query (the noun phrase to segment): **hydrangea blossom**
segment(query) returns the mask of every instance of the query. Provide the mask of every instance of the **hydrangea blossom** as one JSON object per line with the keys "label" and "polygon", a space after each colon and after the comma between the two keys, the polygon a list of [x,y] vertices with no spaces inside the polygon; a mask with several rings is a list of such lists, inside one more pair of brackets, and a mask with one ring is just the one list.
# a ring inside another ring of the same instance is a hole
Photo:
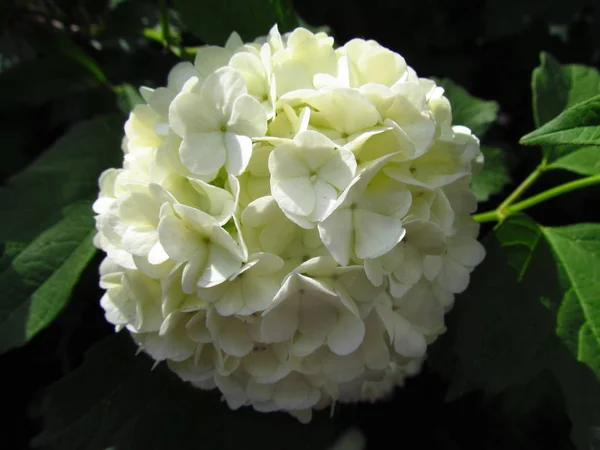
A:
{"label": "hydrangea blossom", "polygon": [[451,107],[441,87],[415,73],[399,55],[372,41],[355,39],[336,49],[330,36],[300,28],[282,36],[275,26],[266,37],[245,45],[234,32],[225,47],[207,46],[199,50],[194,64],[183,62],[172,69],[166,87],[140,89],[146,104],[135,107],[125,125],[123,168],[106,170],[100,178],[100,194],[94,206],[98,231],[94,244],[108,254],[101,267],[102,307],[117,330],[125,327],[142,349],[157,361],[163,361],[184,380],[201,389],[219,389],[231,409],[248,405],[261,412],[284,410],[306,423],[314,411],[340,402],[377,401],[420,370],[428,345],[444,332],[444,314],[452,307],[454,296],[467,288],[471,271],[485,258],[476,223],[470,216],[477,206],[468,182],[482,160],[478,139],[465,127],[452,125]]}

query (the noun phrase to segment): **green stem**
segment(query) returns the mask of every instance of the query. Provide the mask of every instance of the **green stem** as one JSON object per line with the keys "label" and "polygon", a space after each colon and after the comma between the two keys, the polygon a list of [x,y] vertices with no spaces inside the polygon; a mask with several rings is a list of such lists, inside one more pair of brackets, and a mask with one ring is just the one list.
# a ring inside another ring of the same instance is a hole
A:
{"label": "green stem", "polygon": [[509,209],[509,214],[513,214],[555,197],[566,193],[575,190],[587,187],[588,186],[600,183],[600,175],[594,175],[567,183],[558,186],[540,193],[513,205]]}
{"label": "green stem", "polygon": [[495,212],[498,217],[502,220],[506,215],[508,208],[536,181],[545,169],[546,163],[545,157],[540,164],[536,168],[509,196],[498,206]]}
{"label": "green stem", "polygon": [[480,223],[491,222],[497,222],[501,220],[500,216],[497,211],[498,210],[492,210],[494,211],[489,211],[482,213],[474,215],[473,217],[476,221]]}
{"label": "green stem", "polygon": [[167,4],[167,0],[159,0],[160,20],[162,35],[163,40],[166,48],[171,48],[171,38],[169,22],[169,16]]}
{"label": "green stem", "polygon": [[488,222],[498,222],[513,214],[524,210],[550,199],[563,194],[595,184],[600,184],[600,175],[594,175],[567,183],[558,186],[540,193],[522,201],[507,207],[500,214],[499,209],[475,215],[474,217],[479,223]]}

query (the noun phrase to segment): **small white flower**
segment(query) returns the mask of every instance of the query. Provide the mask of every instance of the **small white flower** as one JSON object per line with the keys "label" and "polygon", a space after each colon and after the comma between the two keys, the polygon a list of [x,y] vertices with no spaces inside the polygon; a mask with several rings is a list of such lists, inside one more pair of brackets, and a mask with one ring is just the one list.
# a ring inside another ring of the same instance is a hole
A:
{"label": "small white flower", "polygon": [[241,265],[244,257],[242,251],[229,233],[225,231],[213,217],[199,210],[180,204],[172,206],[165,204],[161,210],[161,217],[158,229],[160,242],[170,258],[176,262],[185,264],[182,275],[182,287],[184,292],[191,293],[195,291],[197,287],[210,287],[223,282],[235,272]]}
{"label": "small white flower", "polygon": [[290,144],[283,144],[277,147],[269,155],[269,169],[271,173],[271,188],[272,194],[280,207],[289,218],[304,228],[311,228],[328,213],[338,198],[338,193],[347,187],[352,180],[356,170],[356,163],[351,152],[343,148],[336,148],[335,144],[321,134],[315,131],[304,131],[297,135]]}
{"label": "small white flower", "polygon": [[409,209],[411,202],[410,192],[405,186],[377,173],[390,157],[383,157],[357,176],[350,185],[341,195],[328,216],[318,225],[320,236],[328,250],[341,265],[347,265],[351,258],[356,257],[360,259],[375,258],[388,252],[397,245],[406,233],[402,225],[402,218]]}
{"label": "small white flower", "polygon": [[191,172],[200,175],[215,174],[224,165],[228,173],[239,175],[246,169],[252,153],[252,137],[263,136],[266,130],[266,113],[258,101],[248,94],[243,77],[234,69],[225,67],[217,70],[202,83],[195,77],[186,83],[185,90],[176,96],[171,104],[169,112],[169,122],[174,131],[183,138],[179,152],[183,163]]}

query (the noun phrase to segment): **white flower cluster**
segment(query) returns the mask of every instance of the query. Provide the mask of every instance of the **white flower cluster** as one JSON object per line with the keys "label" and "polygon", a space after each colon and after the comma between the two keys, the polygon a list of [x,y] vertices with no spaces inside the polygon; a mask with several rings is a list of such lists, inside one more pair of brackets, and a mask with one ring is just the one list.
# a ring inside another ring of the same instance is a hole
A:
{"label": "white flower cluster", "polygon": [[201,389],[219,388],[231,409],[251,404],[258,411],[286,410],[302,421],[310,421],[312,410],[347,401],[376,400],[389,394],[408,375],[418,372],[429,344],[444,331],[444,313],[452,306],[454,295],[467,287],[471,270],[485,257],[483,247],[477,242],[478,226],[470,216],[477,206],[469,187],[472,170],[480,164],[479,140],[466,128],[451,125],[451,105],[433,81],[418,77],[401,56],[372,41],[356,39],[335,50],[332,37],[300,28],[282,37],[275,26],[267,37],[247,45],[234,33],[224,47],[209,46],[199,49],[194,63],[179,63],[170,73],[167,87],[140,90],[147,104],[136,106],[125,125],[123,169],[109,169],[100,177],[100,195],[94,205],[98,233],[94,243],[108,254],[101,267],[101,286],[107,290],[101,301],[107,319],[119,329],[125,327],[146,353]]}

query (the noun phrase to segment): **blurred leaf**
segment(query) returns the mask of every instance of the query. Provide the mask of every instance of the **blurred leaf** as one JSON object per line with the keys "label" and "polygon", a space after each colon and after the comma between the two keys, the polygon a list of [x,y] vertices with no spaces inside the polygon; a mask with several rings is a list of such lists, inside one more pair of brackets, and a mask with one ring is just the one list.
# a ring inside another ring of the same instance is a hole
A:
{"label": "blurred leaf", "polygon": [[79,276],[96,251],[92,244],[92,240],[94,233],[94,223],[89,204],[80,204],[72,208],[66,216],[55,225],[44,232],[20,252],[0,274],[0,353],[12,348],[26,343],[40,331],[52,322],[65,305]]}
{"label": "blurred leaf", "polygon": [[478,202],[487,201],[490,196],[502,192],[504,186],[510,182],[510,177],[506,168],[505,153],[502,148],[482,146],[481,149],[485,159],[483,169],[473,175],[471,183],[471,188],[476,197]]}
{"label": "blurred leaf", "polygon": [[482,100],[471,95],[462,87],[447,79],[440,79],[436,82],[445,89],[445,94],[451,103],[453,120],[453,125],[463,125],[471,129],[474,134],[481,138],[487,131],[490,125],[496,120],[499,108],[497,102]]}
{"label": "blurred leaf", "polygon": [[114,2],[103,26],[97,29],[94,34],[95,38],[102,41],[109,39],[124,39],[132,37],[139,38],[145,29],[156,26],[159,20],[158,3],[156,0],[119,0]]}
{"label": "blurred leaf", "polygon": [[49,101],[59,99],[70,94],[83,91],[100,84],[96,76],[78,62],[65,55],[53,55],[41,59],[26,61],[10,69],[0,73],[0,96],[3,100],[0,105],[0,109],[9,110],[21,105],[39,105]]}
{"label": "blurred leaf", "polygon": [[283,413],[258,413],[248,408],[232,411],[221,401],[217,392],[208,392],[193,388],[179,379],[163,365],[152,371],[153,361],[143,354],[135,356],[136,347],[127,333],[121,332],[102,341],[90,350],[82,366],[48,389],[41,408],[44,425],[43,432],[32,441],[32,445],[63,450],[103,450],[110,446],[131,450],[166,450],[175,448],[181,450],[204,448],[209,449],[258,448],[265,449],[325,449],[333,440],[332,422],[325,412],[317,415],[309,425],[302,425],[295,419]]}
{"label": "blurred leaf", "polygon": [[8,180],[7,186],[0,188],[0,201],[3,206],[3,219],[0,223],[0,241],[4,246],[4,253],[0,259],[0,352],[23,344],[51,322],[64,305],[75,282],[94,252],[91,242],[94,226],[91,202],[97,194],[97,179],[101,171],[119,162],[122,121],[119,115],[108,115],[77,125],[27,169]]}
{"label": "blurred leaf", "polygon": [[552,145],[556,144],[577,145],[600,145],[600,94],[584,102],[577,104],[562,112],[559,116],[543,125],[539,128],[521,138],[520,143],[527,145]]}
{"label": "blurred leaf", "polygon": [[579,450],[595,450],[598,443],[598,431],[600,424],[600,384],[592,372],[586,367],[574,360],[571,354],[565,348],[558,348],[558,351],[554,354],[550,367],[556,377],[560,382],[565,400],[567,412],[573,425],[571,433],[572,439]]}
{"label": "blurred leaf", "polygon": [[[447,339],[453,344],[456,361],[448,397],[453,400],[473,390],[483,390],[489,394],[498,394],[509,386],[524,383],[546,369],[550,369],[561,384],[569,415],[573,423],[573,438],[579,449],[588,449],[591,441],[591,427],[600,425],[600,381],[588,367],[576,361],[572,354],[596,370],[598,361],[597,340],[590,334],[597,325],[599,307],[597,283],[600,267],[600,225],[579,225],[557,228],[543,228],[524,215],[517,215],[509,218],[484,240],[487,252],[486,260],[475,270],[470,288],[456,301],[456,307],[449,318]],[[434,367],[448,363],[434,359],[429,362]]]}
{"label": "blurred leaf", "polygon": [[231,33],[235,31],[241,36],[244,41],[252,41],[257,37],[267,35],[271,27],[277,23],[281,33],[289,31],[298,26],[298,20],[293,10],[291,0],[228,0],[224,1],[200,0],[193,1],[183,0],[175,0],[174,4],[179,13],[182,20],[190,30],[207,44],[224,45]]}
{"label": "blurred leaf", "polygon": [[139,92],[132,85],[128,84],[124,84],[116,87],[114,89],[117,94],[119,104],[120,108],[124,113],[128,114],[136,105],[145,103]]}
{"label": "blurred leaf", "polygon": [[587,6],[593,7],[596,4],[591,0],[574,0],[569,2],[538,0],[485,0],[485,23],[486,35],[494,40],[508,35],[515,34],[530,26],[534,20],[543,18],[553,23],[562,23],[571,21],[574,14]]}

